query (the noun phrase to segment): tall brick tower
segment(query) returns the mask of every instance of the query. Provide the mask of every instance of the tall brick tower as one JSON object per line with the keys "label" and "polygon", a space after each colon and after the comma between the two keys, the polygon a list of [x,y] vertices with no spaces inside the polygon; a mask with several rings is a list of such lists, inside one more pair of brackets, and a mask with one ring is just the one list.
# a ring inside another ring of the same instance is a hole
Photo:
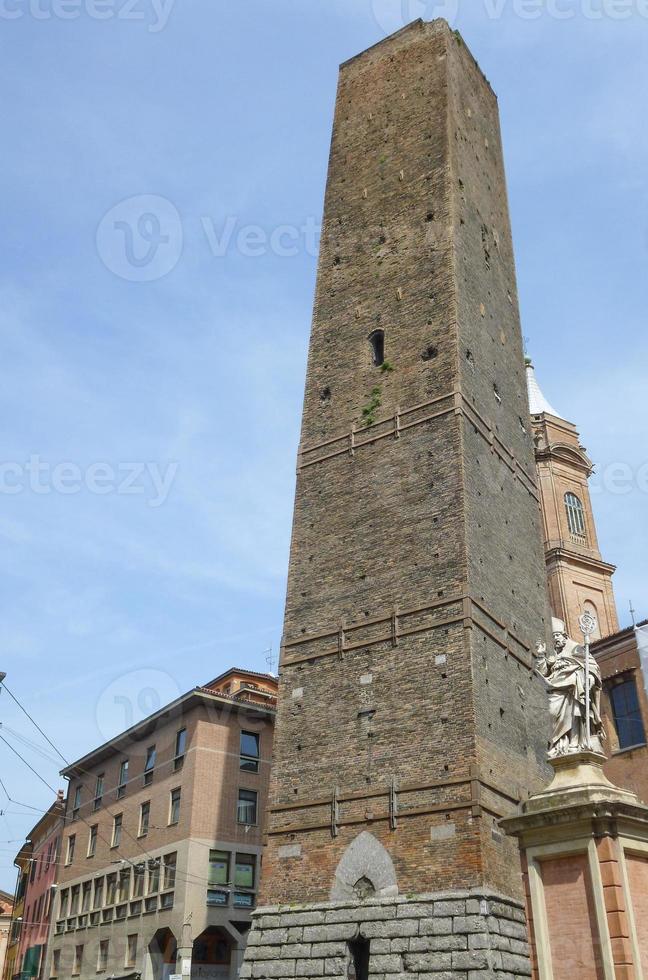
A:
{"label": "tall brick tower", "polygon": [[496,820],[545,780],[548,715],[544,685],[532,672],[534,643],[546,631],[547,593],[512,246],[496,97],[461,39],[444,21],[417,22],[341,66],[305,397],[288,587],[262,904],[250,938],[243,976],[266,977],[425,974],[441,969],[458,976],[528,972],[518,845],[499,832]]}

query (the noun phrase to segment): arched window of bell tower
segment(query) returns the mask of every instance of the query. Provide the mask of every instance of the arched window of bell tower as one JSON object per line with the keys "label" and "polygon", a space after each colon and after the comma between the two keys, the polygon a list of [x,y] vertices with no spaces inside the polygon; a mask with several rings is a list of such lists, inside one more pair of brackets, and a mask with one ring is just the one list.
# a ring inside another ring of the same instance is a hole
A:
{"label": "arched window of bell tower", "polygon": [[572,492],[568,492],[565,496],[565,503],[569,530],[572,535],[584,539],[586,535],[585,513],[583,504],[579,497]]}

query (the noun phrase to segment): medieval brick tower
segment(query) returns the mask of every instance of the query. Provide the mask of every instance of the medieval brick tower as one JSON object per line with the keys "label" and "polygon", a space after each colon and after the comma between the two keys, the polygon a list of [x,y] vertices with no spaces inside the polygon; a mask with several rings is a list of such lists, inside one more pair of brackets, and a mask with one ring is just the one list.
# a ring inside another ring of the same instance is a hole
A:
{"label": "medieval brick tower", "polygon": [[457,976],[527,975],[528,969],[518,845],[498,831],[497,820],[544,780],[548,721],[545,689],[532,670],[534,644],[546,629],[547,592],[508,208],[496,98],[461,38],[444,21],[417,22],[341,66],[300,446],[262,903],[249,943],[244,977],[416,975],[442,970]]}

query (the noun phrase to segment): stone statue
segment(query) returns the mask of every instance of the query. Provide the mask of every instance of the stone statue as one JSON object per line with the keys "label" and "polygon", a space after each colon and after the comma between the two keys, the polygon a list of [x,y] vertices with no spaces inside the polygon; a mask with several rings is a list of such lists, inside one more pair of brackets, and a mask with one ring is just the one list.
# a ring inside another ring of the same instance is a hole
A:
{"label": "stone statue", "polygon": [[546,680],[549,690],[550,712],[553,725],[549,755],[549,759],[584,751],[603,753],[602,743],[605,737],[601,715],[601,702],[602,682],[600,669],[594,658],[590,656],[590,729],[589,738],[586,730],[585,679],[585,649],[568,636],[565,625],[561,620],[552,619],[554,649],[552,653],[547,653],[546,644],[540,643],[537,648],[536,670]]}

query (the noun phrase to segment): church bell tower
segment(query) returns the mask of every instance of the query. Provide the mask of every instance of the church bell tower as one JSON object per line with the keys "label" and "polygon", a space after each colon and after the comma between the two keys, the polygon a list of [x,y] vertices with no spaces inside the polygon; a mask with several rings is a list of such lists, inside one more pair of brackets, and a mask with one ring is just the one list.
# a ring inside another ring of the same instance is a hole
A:
{"label": "church bell tower", "polygon": [[595,640],[618,632],[619,625],[612,580],[616,567],[603,560],[600,552],[589,487],[593,465],[581,443],[576,427],[561,417],[546,399],[539,386],[531,360],[527,358],[527,380],[532,429],[534,438],[538,479],[541,496],[547,572],[550,600],[554,614],[565,623],[571,636],[580,637],[579,618],[584,610],[593,614],[598,624]]}
{"label": "church bell tower", "polygon": [[460,35],[442,21],[416,22],[341,66],[325,205],[324,224],[308,363],[280,673],[280,691],[260,908],[249,941],[243,977],[421,975],[444,969],[449,977],[479,970],[529,971],[518,843],[502,835],[497,821],[545,781],[548,719],[545,688],[533,670],[534,645],[547,631],[548,608],[540,518],[497,100]]}

